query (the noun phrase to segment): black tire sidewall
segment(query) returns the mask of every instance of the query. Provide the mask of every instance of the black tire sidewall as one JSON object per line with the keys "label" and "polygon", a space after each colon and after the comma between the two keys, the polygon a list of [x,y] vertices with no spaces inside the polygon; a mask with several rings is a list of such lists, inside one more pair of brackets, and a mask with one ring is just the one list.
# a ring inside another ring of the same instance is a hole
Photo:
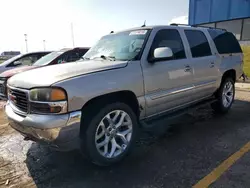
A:
{"label": "black tire sidewall", "polygon": [[[91,117],[88,125],[82,125],[84,126],[88,126],[82,134],[81,137],[81,149],[82,153],[86,155],[92,163],[102,166],[107,166],[111,165],[120,161],[127,155],[134,145],[136,138],[138,126],[138,121],[136,116],[132,109],[126,104],[121,102],[117,102],[115,103],[109,104],[104,107],[98,111],[97,112],[96,114]],[[125,150],[122,154],[115,158],[108,159],[101,155],[98,151],[95,144],[95,136],[96,130],[101,120],[109,113],[115,110],[122,110],[126,112],[130,117],[132,121],[133,129],[132,136],[129,144]]]}

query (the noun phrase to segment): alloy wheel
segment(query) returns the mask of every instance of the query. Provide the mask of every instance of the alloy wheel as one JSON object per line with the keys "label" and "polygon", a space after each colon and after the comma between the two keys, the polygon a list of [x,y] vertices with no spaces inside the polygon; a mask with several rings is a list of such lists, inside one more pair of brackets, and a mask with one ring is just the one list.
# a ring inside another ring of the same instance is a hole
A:
{"label": "alloy wheel", "polygon": [[104,116],[104,117],[100,122],[98,126],[97,127],[95,137],[95,144],[98,151],[103,157],[108,158],[114,158],[120,155],[125,151],[129,144],[131,140],[133,129],[132,121],[130,117],[125,111],[121,110],[115,110]]}
{"label": "alloy wheel", "polygon": [[234,90],[233,85],[231,82],[227,82],[224,86],[223,90],[222,97],[223,106],[226,107],[226,108],[230,106],[233,101],[234,94]]}

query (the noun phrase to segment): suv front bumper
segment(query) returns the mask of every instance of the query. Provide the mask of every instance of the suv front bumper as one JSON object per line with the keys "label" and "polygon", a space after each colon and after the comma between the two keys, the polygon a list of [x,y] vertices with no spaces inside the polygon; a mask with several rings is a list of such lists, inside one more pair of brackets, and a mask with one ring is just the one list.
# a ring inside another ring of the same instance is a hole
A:
{"label": "suv front bumper", "polygon": [[31,114],[27,114],[27,116],[22,116],[15,113],[11,107],[8,101],[5,107],[6,114],[7,114],[10,126],[19,132],[28,140],[32,140],[36,142],[48,145],[58,150],[63,151],[68,151],[80,148],[79,147],[79,135],[80,131],[81,111],[77,111],[66,114],[56,115],[49,115]]}

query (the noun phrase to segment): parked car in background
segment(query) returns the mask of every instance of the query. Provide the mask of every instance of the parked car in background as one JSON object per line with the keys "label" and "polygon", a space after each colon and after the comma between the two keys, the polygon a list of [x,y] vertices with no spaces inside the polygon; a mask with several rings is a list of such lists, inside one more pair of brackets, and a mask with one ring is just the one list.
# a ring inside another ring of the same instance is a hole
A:
{"label": "parked car in background", "polygon": [[45,55],[46,55],[52,52],[50,51],[43,51],[39,52],[32,52],[24,54],[21,54],[13,57],[7,60],[0,64],[0,73],[5,72],[3,71],[9,70],[15,68],[19,66],[26,65],[31,65],[39,59]]}
{"label": "parked car in background", "polygon": [[[171,26],[152,26],[136,28],[106,35],[83,56],[86,61],[45,67],[35,70],[28,71],[14,76],[8,80],[8,92],[9,100],[5,106],[5,110],[11,126],[24,135],[28,139],[43,143],[60,150],[80,149],[93,163],[100,165],[111,165],[123,159],[135,144],[138,126],[151,126],[163,119],[167,122],[168,118],[176,117],[196,105],[209,102],[212,106],[216,113],[225,113],[229,111],[234,100],[235,92],[234,82],[242,75],[243,56],[241,48],[237,40],[233,34],[223,30],[173,25]],[[41,79],[45,75],[47,79]]]}
{"label": "parked car in background", "polygon": [[6,88],[7,80],[12,76],[18,73],[37,68],[44,66],[58,64],[69,62],[73,62],[78,60],[90,49],[86,47],[84,48],[78,47],[80,48],[72,48],[74,49],[67,48],[52,52],[44,56],[34,63],[32,64],[26,64],[26,66],[22,66],[17,68],[6,71],[0,74],[0,99],[7,99],[7,92]]}

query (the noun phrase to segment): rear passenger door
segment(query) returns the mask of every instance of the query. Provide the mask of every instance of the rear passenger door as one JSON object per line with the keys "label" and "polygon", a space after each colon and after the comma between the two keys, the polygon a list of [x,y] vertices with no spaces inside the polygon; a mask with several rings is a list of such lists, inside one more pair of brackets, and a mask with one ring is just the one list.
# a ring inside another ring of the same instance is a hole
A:
{"label": "rear passenger door", "polygon": [[186,36],[189,46],[190,46],[192,67],[194,71],[194,83],[195,91],[193,95],[193,100],[198,100],[213,94],[215,92],[216,88],[216,82],[219,74],[218,69],[218,60],[214,52],[212,53],[210,45],[208,40],[207,37],[204,32],[200,30],[190,29],[185,29],[184,32]]}

